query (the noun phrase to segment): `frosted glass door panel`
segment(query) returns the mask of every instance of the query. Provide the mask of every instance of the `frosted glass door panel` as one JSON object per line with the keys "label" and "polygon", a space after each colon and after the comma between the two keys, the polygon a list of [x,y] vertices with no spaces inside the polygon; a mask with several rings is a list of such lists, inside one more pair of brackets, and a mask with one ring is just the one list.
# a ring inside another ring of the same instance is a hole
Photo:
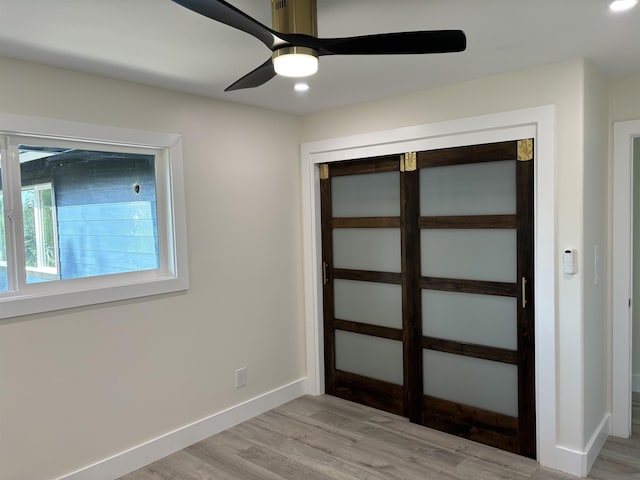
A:
{"label": "frosted glass door panel", "polygon": [[422,316],[423,334],[427,336],[456,341],[517,350],[517,300],[511,297],[507,297],[429,290],[422,290]]}
{"label": "frosted glass door panel", "polygon": [[402,294],[400,285],[336,279],[334,283],[334,298],[335,318],[394,328],[402,328]]}
{"label": "frosted glass door panel", "polygon": [[365,376],[399,385],[403,385],[403,353],[402,342],[338,330],[335,331],[335,353],[336,369]]}
{"label": "frosted glass door panel", "polygon": [[516,214],[516,191],[515,160],[513,161],[487,162],[471,164],[426,168],[420,170],[420,211],[422,216],[455,215],[483,215]]}
{"label": "frosted glass door panel", "polygon": [[424,374],[424,394],[435,397],[515,417],[518,413],[518,400],[517,367],[513,365],[429,350],[423,350]]}
{"label": "frosted glass door panel", "polygon": [[332,178],[331,188],[332,200],[332,213],[334,217],[364,217],[387,216],[400,216],[400,185],[399,172],[388,172],[382,173],[342,176]]}
{"label": "frosted glass door panel", "polygon": [[502,282],[516,282],[517,266],[517,258],[516,229],[445,229],[441,230],[421,230],[421,276],[426,276]]}
{"label": "frosted glass door panel", "polygon": [[399,229],[345,229],[333,229],[333,240],[334,268],[340,268],[379,271],[384,272],[401,272],[401,241]]}

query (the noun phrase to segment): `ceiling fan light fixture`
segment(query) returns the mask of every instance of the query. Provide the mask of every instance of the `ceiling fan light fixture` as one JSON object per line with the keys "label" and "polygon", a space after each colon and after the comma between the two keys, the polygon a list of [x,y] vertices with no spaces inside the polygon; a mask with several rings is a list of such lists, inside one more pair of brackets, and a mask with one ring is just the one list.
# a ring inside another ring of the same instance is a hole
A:
{"label": "ceiling fan light fixture", "polygon": [[638,0],[612,0],[609,5],[609,9],[614,12],[621,12],[626,11],[634,7],[638,2]]}
{"label": "ceiling fan light fixture", "polygon": [[272,57],[274,70],[279,75],[296,78],[309,76],[315,74],[318,69],[318,56],[316,51],[310,48],[304,47],[286,47],[274,51]]}

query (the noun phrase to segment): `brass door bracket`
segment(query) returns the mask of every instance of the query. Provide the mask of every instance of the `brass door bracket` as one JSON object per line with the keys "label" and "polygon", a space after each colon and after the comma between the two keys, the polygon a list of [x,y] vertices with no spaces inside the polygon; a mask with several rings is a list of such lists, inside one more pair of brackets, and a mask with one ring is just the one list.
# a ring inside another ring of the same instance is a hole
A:
{"label": "brass door bracket", "polygon": [[524,139],[518,140],[517,145],[517,161],[529,161],[533,159],[533,139],[529,138],[530,139]]}
{"label": "brass door bracket", "polygon": [[409,152],[402,155],[400,159],[400,172],[411,172],[417,170],[417,156],[416,152]]}

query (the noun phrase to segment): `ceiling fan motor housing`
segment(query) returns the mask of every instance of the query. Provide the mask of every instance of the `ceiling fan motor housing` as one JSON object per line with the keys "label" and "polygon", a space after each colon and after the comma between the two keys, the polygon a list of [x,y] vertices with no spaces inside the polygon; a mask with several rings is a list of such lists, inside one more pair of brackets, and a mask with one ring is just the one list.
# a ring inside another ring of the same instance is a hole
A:
{"label": "ceiling fan motor housing", "polygon": [[[302,34],[317,37],[317,0],[272,0],[272,28],[277,32],[292,34]],[[283,55],[294,54],[305,54],[317,57],[319,53],[315,50],[307,47],[293,46],[279,48],[273,52],[273,58]]]}

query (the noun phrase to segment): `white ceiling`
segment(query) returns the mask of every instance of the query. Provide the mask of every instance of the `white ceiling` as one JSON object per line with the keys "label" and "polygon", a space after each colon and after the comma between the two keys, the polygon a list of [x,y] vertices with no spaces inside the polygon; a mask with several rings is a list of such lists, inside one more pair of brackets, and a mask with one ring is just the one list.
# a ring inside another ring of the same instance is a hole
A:
{"label": "white ceiling", "polygon": [[[0,0],[0,55],[123,79],[292,113],[303,114],[528,67],[583,57],[608,77],[640,74],[640,5],[625,14],[614,14],[608,11],[606,0],[318,0],[318,36],[334,37],[398,31],[444,29],[463,29],[467,35],[468,49],[462,53],[408,56],[387,56],[321,57],[319,73],[307,80],[311,89],[302,95],[293,91],[295,80],[279,77],[258,88],[225,93],[224,88],[266,60],[270,53],[263,44],[248,35],[194,13],[168,0]],[[229,0],[233,5],[270,27],[270,0]]]}

